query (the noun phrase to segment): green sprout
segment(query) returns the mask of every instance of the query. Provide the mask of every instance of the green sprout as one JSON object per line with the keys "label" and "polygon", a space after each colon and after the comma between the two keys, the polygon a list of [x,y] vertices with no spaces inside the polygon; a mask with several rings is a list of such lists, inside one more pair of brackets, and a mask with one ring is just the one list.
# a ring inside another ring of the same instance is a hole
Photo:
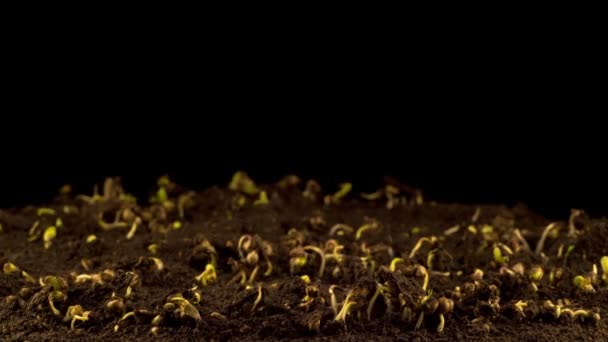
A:
{"label": "green sprout", "polygon": [[342,183],[340,184],[339,185],[340,189],[335,193],[332,195],[327,195],[324,199],[325,204],[328,205],[333,203],[335,204],[339,203],[341,199],[345,197],[352,189],[352,184],[350,183]]}
{"label": "green sprout", "polygon": [[390,291],[390,289],[388,286],[377,283],[376,286],[376,290],[371,298],[367,308],[367,315],[368,321],[371,320],[371,314],[376,300],[379,295],[383,295],[386,292]]}
{"label": "green sprout", "polygon": [[6,274],[11,274],[16,273],[20,271],[19,267],[14,264],[10,262],[6,262],[3,266],[3,272]]}
{"label": "green sprout", "polygon": [[259,197],[258,199],[254,201],[253,205],[256,206],[261,206],[268,205],[269,203],[269,199],[267,194],[266,191],[262,191],[259,193]]}
{"label": "green sprout", "polygon": [[602,279],[604,282],[604,283],[608,285],[608,256],[603,256],[600,260],[600,264],[603,272]]}
{"label": "green sprout", "polygon": [[43,236],[44,246],[45,250],[50,248],[52,244],[52,240],[56,237],[57,233],[57,230],[55,226],[50,226],[44,231]]}
{"label": "green sprout", "polygon": [[206,286],[212,282],[215,282],[217,279],[216,268],[210,263],[206,265],[205,269],[201,274],[194,278],[204,286]]}
{"label": "green sprout", "polygon": [[360,240],[362,236],[363,233],[368,230],[372,230],[377,228],[380,226],[379,225],[377,221],[372,221],[372,222],[364,224],[357,229],[355,236],[356,240]]}
{"label": "green sprout", "polygon": [[256,195],[261,191],[257,187],[255,183],[248,175],[248,174],[242,171],[237,171],[233,176],[231,181],[229,185],[229,189],[235,191],[241,192],[250,195]]}

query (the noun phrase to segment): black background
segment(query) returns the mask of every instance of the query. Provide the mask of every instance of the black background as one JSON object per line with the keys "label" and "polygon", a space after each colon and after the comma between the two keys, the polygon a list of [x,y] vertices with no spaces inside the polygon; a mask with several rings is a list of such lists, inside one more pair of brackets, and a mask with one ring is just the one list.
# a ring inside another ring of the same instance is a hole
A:
{"label": "black background", "polygon": [[[257,182],[274,182],[289,173],[295,173],[304,179],[313,178],[319,180],[326,191],[335,191],[339,182],[352,181],[356,191],[372,191],[382,185],[383,176],[392,176],[405,183],[422,189],[429,200],[474,203],[526,203],[533,209],[554,219],[566,219],[571,208],[583,208],[595,217],[608,214],[604,199],[607,189],[601,136],[573,127],[553,128],[525,125],[515,116],[496,116],[485,121],[472,115],[469,120],[429,115],[431,120],[415,120],[425,115],[375,115],[373,107],[359,108],[361,117],[326,114],[320,115],[272,111],[279,116],[261,115],[261,106],[253,105],[250,114],[217,114],[210,121],[211,109],[203,115],[165,115],[144,123],[139,119],[126,115],[82,116],[80,120],[52,120],[33,129],[29,126],[10,126],[17,135],[4,135],[6,150],[1,168],[4,182],[1,200],[1,207],[11,207],[48,201],[63,183],[72,183],[78,193],[91,193],[94,183],[101,184],[105,176],[121,176],[128,191],[144,198],[153,190],[157,176],[168,174],[178,182],[199,190],[215,184],[226,185],[235,170],[246,170]],[[31,133],[37,138],[23,139]]]}

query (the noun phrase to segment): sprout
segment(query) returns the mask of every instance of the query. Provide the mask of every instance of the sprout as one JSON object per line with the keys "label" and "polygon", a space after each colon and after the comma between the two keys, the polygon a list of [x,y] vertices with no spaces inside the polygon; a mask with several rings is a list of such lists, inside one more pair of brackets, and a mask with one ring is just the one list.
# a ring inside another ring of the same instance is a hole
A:
{"label": "sprout", "polygon": [[70,321],[71,319],[71,324],[70,326],[72,330],[74,330],[74,326],[76,322],[76,321],[80,321],[85,322],[89,320],[89,315],[93,312],[91,311],[84,311],[81,305],[75,305],[69,307],[64,318],[64,321]]}
{"label": "sprout", "polygon": [[529,279],[534,282],[537,282],[541,280],[543,276],[544,273],[543,270],[540,266],[535,266],[531,268],[529,275]]}
{"label": "sprout", "polygon": [[185,316],[191,317],[197,321],[201,321],[202,319],[199,312],[189,301],[185,299],[180,295],[176,295],[169,299],[169,300],[178,304],[181,319]]}
{"label": "sprout", "polygon": [[252,311],[253,313],[262,300],[262,289],[261,285],[258,285],[258,294],[251,309],[251,313]]}
{"label": "sprout", "polygon": [[114,327],[114,331],[115,333],[118,332],[121,322],[123,322],[130,317],[135,317],[135,313],[132,311],[131,311],[122,316],[122,317],[117,323]]}
{"label": "sprout", "polygon": [[112,299],[106,303],[106,308],[111,311],[122,312],[124,312],[125,307],[123,299],[117,296],[116,297],[114,293],[112,295]]}
{"label": "sprout", "polygon": [[314,246],[304,246],[302,249],[305,251],[310,251],[314,252],[318,254],[321,260],[319,270],[319,277],[322,277],[324,272],[326,260],[325,259],[325,255],[323,251],[319,248]]}
{"label": "sprout", "polygon": [[131,286],[127,286],[126,292],[125,294],[125,298],[127,299],[131,298],[132,294],[132,288]]}
{"label": "sprout", "polygon": [[440,297],[438,301],[437,309],[435,311],[438,313],[440,321],[436,331],[440,334],[442,332],[444,328],[445,322],[444,314],[448,313],[453,311],[454,303],[451,299],[448,299],[444,297]]}
{"label": "sprout", "polygon": [[477,230],[475,226],[473,225],[469,225],[467,228],[468,231],[475,235],[476,233],[477,235]]}
{"label": "sprout", "polygon": [[140,223],[141,225],[141,218],[137,217],[136,217],[129,231],[126,236],[126,239],[129,240],[133,238],[136,232],[139,225]]}
{"label": "sprout", "polygon": [[528,303],[524,301],[520,300],[514,304],[515,307],[518,312],[524,317],[526,317],[524,311],[524,310],[528,305]]}
{"label": "sprout", "polygon": [[151,325],[156,326],[160,325],[160,324],[162,320],[162,315],[158,314],[160,315],[156,315],[153,319],[152,318]]}
{"label": "sprout", "polygon": [[171,225],[171,226],[173,230],[177,230],[181,229],[183,225],[182,224],[180,221],[174,221]]}
{"label": "sprout", "polygon": [[44,232],[43,236],[44,246],[45,250],[50,248],[52,244],[52,240],[56,237],[57,233],[57,230],[55,226],[49,226]]}
{"label": "sprout", "polygon": [[372,222],[364,224],[362,226],[357,229],[355,237],[357,241],[358,240],[361,239],[363,232],[364,232],[371,229],[375,229],[379,227],[379,225],[377,221],[372,221]]}
{"label": "sprout", "polygon": [[459,225],[455,225],[457,226],[454,226],[445,230],[444,233],[445,236],[449,236],[454,234],[458,232],[460,230],[460,226]]}
{"label": "sprout", "polygon": [[218,312],[213,312],[208,316],[216,318],[223,320],[226,320],[227,318],[226,316]]}
{"label": "sprout", "polygon": [[105,231],[114,229],[119,228],[125,228],[129,225],[125,222],[114,222],[108,223],[101,219],[98,220],[98,225]]}
{"label": "sprout", "polygon": [[422,290],[426,291],[428,286],[429,280],[429,275],[425,267],[421,265],[418,265],[416,269],[416,276],[419,277],[424,277],[423,285],[422,286]]}
{"label": "sprout", "polygon": [[433,236],[429,237],[431,238],[425,237],[423,237],[419,239],[414,247],[411,252],[409,256],[410,259],[412,259],[420,248],[424,242],[426,242],[430,244],[433,244],[438,240],[437,237]]}
{"label": "sprout", "polygon": [[575,222],[574,222],[576,218],[582,216],[584,213],[584,211],[577,209],[572,209],[568,224],[569,228],[569,230],[568,235],[572,237],[576,235],[577,231],[576,230]]}
{"label": "sprout", "polygon": [[299,278],[303,280],[305,284],[309,284],[310,282],[311,281],[309,276],[307,275],[301,275],[303,276],[299,276],[301,277]]}
{"label": "sprout", "polygon": [[575,245],[569,245],[567,248],[567,250],[564,256],[563,263],[565,264],[567,260],[567,259],[574,249],[575,247]]}
{"label": "sprout", "polygon": [[10,262],[6,262],[3,266],[3,272],[6,274],[11,274],[16,273],[20,271],[19,267],[14,264]]}
{"label": "sprout", "polygon": [[292,276],[297,270],[306,265],[307,261],[307,260],[306,256],[295,256],[291,258],[290,259],[290,272]]}
{"label": "sprout", "polygon": [[577,287],[583,291],[588,293],[591,292],[595,292],[595,290],[593,287],[589,278],[581,276],[582,275],[577,275],[573,280],[573,284]]}
{"label": "sprout", "polygon": [[54,209],[50,208],[38,208],[36,212],[37,214],[37,216],[50,215],[56,215],[56,213]]}
{"label": "sprout", "polygon": [[23,271],[22,270],[21,274],[24,279],[28,282],[35,284],[36,282],[34,278],[30,276],[27,272]]}
{"label": "sprout", "polygon": [[327,195],[324,200],[325,204],[328,205],[332,203],[336,204],[339,203],[341,199],[345,197],[352,189],[352,184],[350,183],[342,183],[340,184],[339,185],[340,189],[335,193],[332,195]]}
{"label": "sprout", "polygon": [[390,291],[390,287],[377,283],[376,286],[376,290],[373,295],[368,305],[367,310],[367,316],[368,320],[371,320],[371,315],[373,307],[378,296],[385,293],[386,292]]}
{"label": "sprout", "polygon": [[357,304],[356,302],[351,300],[351,298],[353,291],[351,290],[347,296],[342,307],[342,308],[339,313],[335,316],[334,321],[341,321],[345,322],[346,317],[353,306]]}
{"label": "sprout", "polygon": [[311,200],[315,200],[317,197],[317,195],[321,192],[321,188],[317,181],[312,180],[308,180],[306,184],[305,189],[302,194],[303,196],[304,197]]}
{"label": "sprout", "polygon": [[330,229],[329,233],[331,237],[337,234],[338,236],[342,236],[346,233],[344,232],[351,233],[355,230],[353,228],[345,224],[339,223],[340,224],[336,224]]}
{"label": "sprout", "polygon": [[508,257],[503,256],[501,249],[498,244],[494,246],[493,251],[493,257],[497,264],[498,263],[499,265],[503,265],[508,261]]}
{"label": "sprout", "polygon": [[396,265],[399,263],[404,263],[404,260],[402,258],[396,257],[398,258],[393,258],[390,264],[389,269],[392,273],[393,272],[396,270]]}
{"label": "sprout", "polygon": [[147,248],[148,251],[153,254],[157,254],[159,246],[156,244],[150,244]]}
{"label": "sprout", "polygon": [[331,306],[335,316],[339,315],[338,314],[337,303],[336,296],[334,290],[336,287],[337,289],[337,285],[331,285],[328,290],[330,297]]}
{"label": "sprout", "polygon": [[608,285],[608,256],[603,256],[600,261],[600,263],[603,273],[602,278],[604,282]]}
{"label": "sprout", "polygon": [[60,316],[61,314],[59,310],[55,307],[54,302],[56,300],[63,301],[67,300],[67,296],[62,292],[57,290],[54,290],[49,294],[48,299],[49,305],[52,311],[55,316]]}
{"label": "sprout", "polygon": [[250,195],[256,195],[261,191],[257,187],[253,180],[248,176],[248,174],[242,171],[237,171],[233,176],[231,181],[229,185],[229,189],[235,191],[241,192]]}
{"label": "sprout", "polygon": [[209,283],[214,282],[217,280],[217,276],[215,268],[215,267],[210,263],[206,265],[205,269],[201,274],[194,278],[199,282],[204,286],[207,286]]}
{"label": "sprout", "polygon": [[286,176],[278,182],[278,187],[283,188],[281,189],[286,189],[291,186],[295,186],[299,184],[300,180],[298,176],[292,174]]}
{"label": "sprout", "polygon": [[526,240],[521,233],[519,229],[515,229],[513,233],[513,234],[516,238],[522,245],[525,251],[527,252],[531,252],[529,245]]}
{"label": "sprout", "polygon": [[86,239],[86,243],[88,244],[92,243],[97,240],[97,237],[94,235],[88,235]]}
{"label": "sprout", "polygon": [[267,205],[269,204],[269,200],[266,191],[261,191],[259,194],[259,198],[252,204],[255,206],[260,206]]}
{"label": "sprout", "polygon": [[475,281],[480,281],[483,279],[484,273],[482,270],[477,268],[478,269],[475,269],[473,273],[470,277]]}
{"label": "sprout", "polygon": [[545,229],[542,234],[540,239],[536,247],[535,254],[540,255],[544,247],[544,244],[547,237],[549,233],[553,230],[560,227],[557,223],[550,223]]}

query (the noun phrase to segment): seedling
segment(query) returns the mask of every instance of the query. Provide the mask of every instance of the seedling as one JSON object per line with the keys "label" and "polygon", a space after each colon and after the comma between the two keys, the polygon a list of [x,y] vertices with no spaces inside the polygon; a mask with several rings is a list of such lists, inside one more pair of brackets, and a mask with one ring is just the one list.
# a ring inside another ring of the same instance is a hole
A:
{"label": "seedling", "polygon": [[309,180],[306,184],[305,189],[302,194],[303,196],[304,197],[310,200],[316,200],[318,195],[321,191],[321,187],[320,187],[319,183],[313,180]]}
{"label": "seedling", "polygon": [[584,292],[591,293],[591,292],[595,292],[595,289],[593,288],[591,280],[589,278],[581,276],[582,275],[577,275],[573,280],[573,284]]}
{"label": "seedling", "polygon": [[332,195],[327,195],[324,199],[325,205],[333,204],[331,203],[336,204],[340,202],[342,198],[344,198],[352,189],[352,184],[347,182],[339,184],[340,189],[335,193]]}
{"label": "seedling", "polygon": [[262,206],[267,205],[269,204],[269,200],[266,191],[261,191],[259,194],[259,198],[252,204],[255,206]]}
{"label": "seedling", "polygon": [[608,284],[608,256],[603,256],[600,261],[600,264],[603,272],[602,279],[607,286]]}
{"label": "seedling", "polygon": [[126,236],[126,239],[129,240],[133,238],[136,232],[138,227],[141,223],[141,218],[137,216],[132,224],[130,229]]}
{"label": "seedling", "polygon": [[261,285],[258,285],[258,294],[251,309],[251,312],[254,312],[257,307],[261,302],[263,297],[262,294],[262,289]]}
{"label": "seedling", "polygon": [[36,212],[37,214],[37,216],[52,215],[56,215],[56,211],[54,209],[50,208],[38,208]]}
{"label": "seedling", "polygon": [[202,319],[198,310],[187,300],[180,295],[176,295],[168,300],[173,303],[177,303],[179,312],[180,318],[187,316],[192,318],[197,321],[201,321]]}
{"label": "seedling", "polygon": [[351,297],[353,293],[352,289],[346,297],[343,305],[339,313],[335,316],[334,320],[336,321],[340,321],[345,322],[346,317],[349,313],[352,308],[357,304],[356,302],[351,300]]}
{"label": "seedling", "polygon": [[439,316],[440,321],[436,331],[440,334],[442,332],[444,328],[445,322],[444,314],[449,313],[453,311],[454,303],[451,299],[448,299],[444,297],[440,297],[438,301],[437,309],[435,311]]}
{"label": "seedling", "polygon": [[474,270],[473,274],[471,274],[471,279],[475,281],[480,281],[483,279],[484,273],[482,270],[477,268],[477,269]]}
{"label": "seedling", "polygon": [[339,223],[340,224],[336,224],[330,229],[329,233],[331,237],[332,236],[336,235],[341,236],[345,235],[345,233],[351,233],[355,230],[352,227],[345,224]]}
{"label": "seedling", "polygon": [[9,274],[17,273],[20,271],[19,267],[14,264],[10,262],[6,262],[3,266],[3,272],[8,275]]}
{"label": "seedling", "polygon": [[106,308],[111,311],[120,312],[124,312],[125,307],[123,299],[115,295],[115,293],[112,293],[112,298],[106,304]]}
{"label": "seedling", "polygon": [[520,300],[514,304],[515,307],[517,311],[518,312],[524,317],[526,317],[524,311],[524,310],[528,305],[528,303],[524,301]]}
{"label": "seedling", "polygon": [[542,234],[536,247],[535,253],[539,255],[541,254],[544,247],[544,244],[546,239],[550,232],[554,230],[555,229],[559,229],[559,225],[556,223],[550,223],[545,229]]}
{"label": "seedling", "polygon": [[135,317],[135,312],[131,311],[123,315],[121,319],[120,319],[114,327],[114,331],[115,333],[118,332],[119,328],[121,323],[126,321],[127,319],[131,317]]}
{"label": "seedling", "polygon": [[86,239],[86,243],[89,244],[90,244],[97,240],[97,237],[94,235],[88,235]]}
{"label": "seedling", "polygon": [[44,246],[45,250],[50,248],[52,244],[52,240],[56,237],[57,233],[57,230],[55,226],[50,226],[44,231],[43,238]]}
{"label": "seedling", "polygon": [[64,318],[64,321],[68,321],[72,320],[70,326],[73,331],[74,329],[75,323],[78,321],[85,322],[89,320],[89,315],[93,312],[91,311],[84,311],[81,305],[75,305],[69,307]]}
{"label": "seedling", "polygon": [[522,248],[527,252],[531,252],[529,245],[526,240],[521,233],[519,229],[515,229],[513,232],[513,234],[519,243],[521,243]]}
{"label": "seedling", "polygon": [[360,240],[362,236],[362,235],[365,231],[370,230],[377,229],[379,226],[378,222],[374,220],[369,223],[363,224],[362,226],[357,229],[356,234],[355,236],[356,240]]}
{"label": "seedling", "polygon": [[416,269],[416,276],[419,277],[424,277],[422,288],[422,290],[426,291],[428,286],[429,280],[429,275],[425,267],[421,265],[418,265]]}
{"label": "seedling", "polygon": [[538,266],[535,266],[531,268],[529,275],[529,279],[534,282],[539,282],[542,278],[544,274],[542,267]]}
{"label": "seedling", "polygon": [[49,306],[55,316],[61,316],[61,312],[55,307],[54,302],[55,301],[61,301],[63,302],[67,300],[67,296],[62,292],[57,290],[54,290],[49,294],[48,299]]}
{"label": "seedling", "polygon": [[495,244],[494,248],[493,249],[493,257],[495,262],[499,265],[503,265],[507,263],[508,261],[508,257],[504,256],[503,257],[502,251],[499,245],[500,244]]}
{"label": "seedling", "polygon": [[409,256],[411,260],[422,246],[423,243],[426,242],[431,245],[437,242],[438,241],[437,237],[433,236],[429,237],[423,237],[418,240],[411,252]]}
{"label": "seedling", "polygon": [[455,225],[457,226],[454,226],[445,230],[444,233],[445,236],[449,236],[454,234],[458,232],[460,230],[460,226],[459,225]]}
{"label": "seedling", "polygon": [[260,191],[253,180],[248,176],[248,174],[242,171],[237,171],[233,176],[231,181],[229,185],[229,189],[235,191],[241,192],[250,195],[257,195]]}
{"label": "seedling", "polygon": [[575,219],[583,215],[584,211],[577,209],[572,209],[568,224],[569,230],[568,234],[571,238],[572,237],[577,235],[577,232],[575,224]]}
{"label": "seedling", "polygon": [[390,264],[389,269],[391,272],[395,272],[397,264],[400,263],[404,263],[404,259],[397,257],[398,258],[393,258]]}
{"label": "seedling", "polygon": [[296,175],[291,174],[286,176],[277,183],[278,187],[283,188],[281,189],[286,189],[293,186],[297,186],[300,182],[300,178]]}
{"label": "seedling", "polygon": [[376,290],[371,298],[367,308],[367,317],[368,321],[371,320],[371,316],[372,310],[376,300],[379,295],[383,295],[386,292],[390,291],[390,289],[388,286],[380,284],[381,283],[376,283]]}
{"label": "seedling", "polygon": [[217,280],[217,276],[215,268],[215,267],[210,263],[206,265],[205,269],[201,274],[194,278],[204,286],[206,286],[212,282],[214,282]]}

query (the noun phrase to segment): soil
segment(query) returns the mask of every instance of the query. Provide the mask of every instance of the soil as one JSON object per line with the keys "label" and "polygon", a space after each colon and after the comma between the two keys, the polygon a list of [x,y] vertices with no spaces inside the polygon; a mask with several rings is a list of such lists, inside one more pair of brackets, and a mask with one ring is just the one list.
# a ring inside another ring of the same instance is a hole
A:
{"label": "soil", "polygon": [[[256,185],[243,173],[238,173],[228,187],[214,187],[196,194],[162,177],[150,201],[136,199],[124,192],[119,179],[107,179],[99,194],[73,196],[66,186],[55,200],[45,206],[0,210],[0,298],[0,336],[2,341],[61,341],[188,340],[233,341],[287,340],[302,341],[488,341],[608,340],[608,281],[599,259],[608,254],[608,219],[591,219],[578,210],[566,214],[564,222],[553,223],[521,206],[440,204],[424,200],[417,190],[395,183],[381,188],[377,193],[360,196],[346,185],[322,191],[314,181],[302,182],[293,175],[276,184]],[[536,250],[548,225],[544,246]]]}

